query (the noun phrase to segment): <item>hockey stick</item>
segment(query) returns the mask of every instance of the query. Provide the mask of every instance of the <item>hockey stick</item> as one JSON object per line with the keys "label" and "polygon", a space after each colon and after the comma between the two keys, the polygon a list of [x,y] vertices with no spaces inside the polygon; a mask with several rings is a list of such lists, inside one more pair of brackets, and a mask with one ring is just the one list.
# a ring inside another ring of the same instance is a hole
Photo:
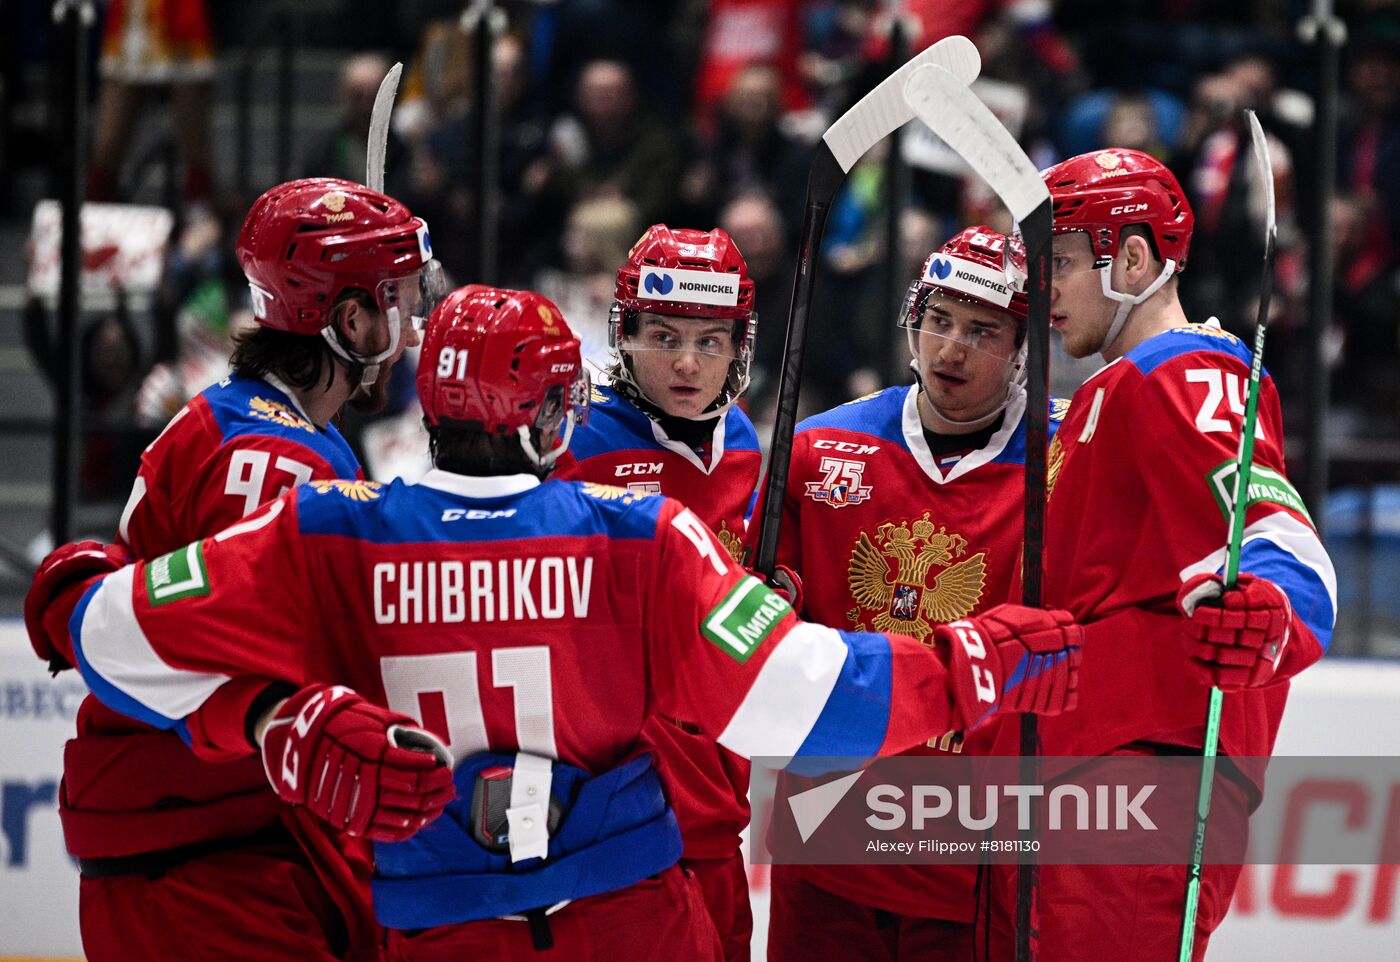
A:
{"label": "hockey stick", "polygon": [[902,96],[905,79],[920,66],[935,64],[943,66],[964,83],[971,83],[980,72],[980,58],[974,44],[963,36],[953,36],[942,40],[921,52],[884,80],[832,124],[824,134],[811,163],[792,297],[789,308],[775,422],[770,449],[768,473],[761,496],[764,504],[753,568],[765,576],[771,575],[775,565],[780,522],[788,475],[798,404],[807,327],[819,250],[825,223],[836,194],[849,171],[873,145],[915,117]]}
{"label": "hockey stick", "polygon": [[[905,98],[921,121],[952,148],[995,192],[1019,224],[1026,251],[1028,277],[1026,447],[1022,603],[1035,608],[1041,606],[1048,433],[1049,314],[1052,207],[1050,195],[1037,169],[993,113],[956,77],[935,65],[916,69],[905,86]],[[1017,879],[1016,962],[1031,960],[1032,904],[1038,885],[1034,862],[1021,862]],[[1022,781],[1028,784],[1034,782],[1038,741],[1035,715],[1021,715]]]}
{"label": "hockey stick", "polygon": [[[1254,111],[1246,108],[1245,113],[1250,126],[1253,150],[1265,196],[1265,244],[1258,312],[1247,397],[1236,464],[1235,482],[1231,501],[1230,526],[1223,580],[1227,589],[1235,584],[1238,577],[1253,456],[1266,328],[1273,281],[1273,267],[1277,233],[1273,173],[1265,135]],[[1191,863],[1188,869],[1186,896],[1179,945],[1179,962],[1191,962],[1198,909],[1207,821],[1209,815],[1218,745],[1223,696],[1219,687],[1211,687],[1203,750],[1203,763],[1199,784]]]}
{"label": "hockey stick", "polygon": [[402,63],[395,63],[386,74],[377,92],[372,110],[367,142],[366,185],[382,193],[384,189],[386,161],[390,119],[402,69]]}

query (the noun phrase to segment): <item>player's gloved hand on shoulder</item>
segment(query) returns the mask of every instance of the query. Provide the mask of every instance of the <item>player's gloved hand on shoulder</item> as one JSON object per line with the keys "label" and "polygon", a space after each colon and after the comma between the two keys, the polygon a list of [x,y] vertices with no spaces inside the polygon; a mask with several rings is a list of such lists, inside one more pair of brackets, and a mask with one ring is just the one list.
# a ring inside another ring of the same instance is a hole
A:
{"label": "player's gloved hand on shoulder", "polygon": [[352,690],[341,686],[311,685],[287,700],[264,729],[261,749],[264,768],[278,795],[287,803],[303,805],[337,829],[376,841],[403,841],[436,818],[455,795],[450,751],[435,736],[419,727],[413,718],[370,703]]}
{"label": "player's gloved hand on shoulder", "polygon": [[1050,715],[1072,710],[1076,704],[1083,631],[1068,611],[1040,609],[1005,603],[975,617],[936,626],[933,633],[938,651],[946,653],[959,727],[970,731],[999,711]]}
{"label": "player's gloved hand on shoulder", "polygon": [[67,611],[52,612],[51,608],[65,590],[94,576],[118,570],[135,560],[120,546],[89,540],[62,545],[47,556],[38,569],[24,602],[24,619],[31,643],[39,658],[46,661],[54,673],[73,667],[54,638],[56,633],[67,631]]}
{"label": "player's gloved hand on shoulder", "polygon": [[1290,637],[1291,607],[1285,593],[1271,581],[1241,572],[1232,588],[1226,589],[1220,576],[1210,573],[1198,574],[1185,582],[1177,594],[1177,605],[1188,620],[1188,654],[1193,671],[1207,684],[1229,691],[1266,685],[1272,677],[1283,655]]}

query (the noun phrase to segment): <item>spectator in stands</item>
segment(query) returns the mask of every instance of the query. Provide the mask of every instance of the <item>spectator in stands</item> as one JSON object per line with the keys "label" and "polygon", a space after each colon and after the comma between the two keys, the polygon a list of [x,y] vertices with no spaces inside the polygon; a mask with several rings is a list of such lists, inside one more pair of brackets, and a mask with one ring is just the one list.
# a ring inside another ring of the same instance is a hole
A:
{"label": "spectator in stands", "polygon": [[1381,226],[1390,256],[1400,247],[1400,45],[1391,40],[1361,38],[1350,53],[1345,74],[1344,121],[1341,125],[1339,147],[1339,173],[1341,184],[1371,200],[1371,212]]}
{"label": "spectator in stands", "polygon": [[[524,287],[549,252],[550,241],[558,230],[560,217],[544,204],[543,193],[553,167],[548,147],[549,118],[536,109],[531,93],[525,45],[521,38],[507,32],[496,39],[493,49],[492,82],[499,127],[497,173],[498,273],[492,282]],[[407,197],[434,227],[434,238],[442,237],[448,246],[437,253],[451,273],[462,278],[477,236],[474,220],[479,207],[476,196],[478,153],[473,139],[476,107],[474,102],[455,118],[441,124],[426,135],[418,164],[420,190]],[[446,205],[445,221],[439,228],[435,212]]]}
{"label": "spectator in stands", "polygon": [[[366,52],[353,55],[342,64],[339,89],[341,108],[336,126],[320,138],[309,151],[303,165],[303,176],[335,177],[362,184],[365,179],[368,136],[373,108],[378,90],[390,66],[386,58],[379,54]],[[406,151],[400,138],[391,130],[389,135],[386,165],[386,189],[391,196],[397,196],[407,174],[405,167]]]}
{"label": "spectator in stands", "polygon": [[591,196],[610,195],[628,198],[638,206],[645,223],[664,221],[672,211],[682,162],[679,145],[672,131],[677,118],[668,118],[668,125],[661,124],[641,106],[632,70],[620,60],[597,59],[584,65],[576,86],[575,113],[560,117],[549,134],[555,163],[544,192],[556,209],[568,209],[576,200]]}
{"label": "spectator in stands", "polygon": [[719,107],[713,134],[704,138],[682,181],[681,191],[692,223],[711,223],[721,204],[743,191],[760,190],[776,196],[789,223],[799,221],[810,148],[788,136],[782,129],[782,79],[776,67],[756,63],[736,71]]}
{"label": "spectator in stands", "polygon": [[394,130],[412,144],[420,145],[441,127],[462,117],[469,108],[471,99],[471,38],[461,28],[456,17],[430,21],[424,26],[415,52],[407,67],[393,116]]}
{"label": "spectator in stands", "polygon": [[756,422],[771,420],[771,406],[775,401],[786,333],[784,328],[792,292],[794,271],[793,246],[789,239],[789,228],[778,206],[771,196],[758,189],[749,189],[734,196],[720,211],[718,226],[727,232],[744,255],[755,288],[754,308],[759,324],[754,357],[751,369],[752,382],[747,394],[750,416]]}
{"label": "spectator in stands", "polygon": [[1338,193],[1332,204],[1334,292],[1333,296],[1334,324],[1342,339],[1341,356],[1332,380],[1334,398],[1340,418],[1336,425],[1349,433],[1393,438],[1400,415],[1400,277],[1377,234],[1381,223],[1374,215],[1374,197],[1361,193]]}
{"label": "spectator in stands", "polygon": [[581,354],[595,376],[612,362],[608,341],[609,312],[614,299],[617,265],[625,262],[630,249],[645,228],[636,206],[624,198],[608,196],[584,199],[570,211],[563,236],[564,268],[547,268],[540,271],[531,287],[553,301],[564,314],[581,343]]}
{"label": "spectator in stands", "polygon": [[114,0],[107,12],[100,65],[101,80],[92,158],[87,188],[88,200],[117,201],[120,168],[147,92],[153,86],[169,86],[173,115],[171,127],[184,155],[183,195],[187,201],[204,202],[213,191],[209,145],[209,104],[215,65],[205,0],[170,0],[157,4],[133,0]]}

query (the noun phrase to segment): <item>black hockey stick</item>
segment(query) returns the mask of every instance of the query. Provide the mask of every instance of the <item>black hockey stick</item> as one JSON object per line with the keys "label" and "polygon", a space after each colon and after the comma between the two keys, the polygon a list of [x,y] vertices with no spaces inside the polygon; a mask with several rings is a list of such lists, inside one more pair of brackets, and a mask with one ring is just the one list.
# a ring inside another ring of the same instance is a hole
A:
{"label": "black hockey stick", "polygon": [[811,162],[792,298],[789,307],[775,421],[763,494],[763,510],[752,568],[766,577],[773,573],[798,405],[807,325],[822,234],[833,199],[850,170],[873,145],[915,117],[903,96],[904,83],[914,70],[931,64],[943,67],[965,84],[974,81],[980,70],[980,58],[974,45],[966,38],[953,35],[925,49],[875,87],[828,128]]}
{"label": "black hockey stick", "polygon": [[[1052,207],[1049,193],[1037,170],[1009,132],[959,78],[935,65],[916,68],[905,87],[905,97],[917,117],[954,150],[996,193],[1019,224],[1027,256],[1028,346],[1025,476],[1026,481],[1022,604],[1035,607],[1041,606],[1048,432],[1049,313]],[[1019,865],[1017,891],[1016,962],[1031,960],[1031,909],[1038,883],[1033,860]],[[1038,741],[1035,715],[1023,714],[1021,728],[1022,781],[1033,785]]]}
{"label": "black hockey stick", "polygon": [[[1265,135],[1254,111],[1246,108],[1245,113],[1251,132],[1253,151],[1265,198],[1265,244],[1257,320],[1247,397],[1236,463],[1223,581],[1226,588],[1233,586],[1238,578],[1253,457],[1265,339],[1273,280],[1273,269],[1277,232],[1273,172]],[[1188,872],[1178,957],[1181,962],[1191,962],[1202,875],[1207,821],[1210,810],[1223,701],[1222,689],[1213,686],[1210,690],[1193,837],[1192,860]]]}

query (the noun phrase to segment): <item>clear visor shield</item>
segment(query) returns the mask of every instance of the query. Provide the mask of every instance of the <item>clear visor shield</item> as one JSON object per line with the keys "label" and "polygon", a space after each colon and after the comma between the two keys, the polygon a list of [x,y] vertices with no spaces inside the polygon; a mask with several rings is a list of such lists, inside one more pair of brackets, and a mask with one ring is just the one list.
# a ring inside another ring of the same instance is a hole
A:
{"label": "clear visor shield", "polygon": [[420,330],[436,305],[447,295],[447,283],[440,262],[434,259],[427,262],[418,272],[405,276],[381,281],[376,290],[376,301],[387,316],[396,308],[401,323],[408,323],[416,330]]}
{"label": "clear visor shield", "polygon": [[587,423],[590,410],[591,384],[587,370],[583,368],[569,385],[554,385],[548,390],[535,419],[534,427],[542,432],[557,431],[564,417],[571,413],[574,424],[579,427]]}
{"label": "clear visor shield", "polygon": [[619,331],[617,338],[617,348],[627,352],[662,351],[680,354],[687,353],[735,361],[740,355],[741,348],[733,336],[735,321],[728,319],[675,319],[677,323],[647,319],[639,322],[636,331],[630,335]]}
{"label": "clear visor shield", "polygon": [[906,299],[907,308],[902,315],[900,326],[906,330],[912,355],[921,360],[921,366],[950,369],[975,363],[980,367],[988,363],[1006,365],[1008,380],[1019,362],[1020,348],[1017,342],[1018,324],[1013,316],[914,285]]}

